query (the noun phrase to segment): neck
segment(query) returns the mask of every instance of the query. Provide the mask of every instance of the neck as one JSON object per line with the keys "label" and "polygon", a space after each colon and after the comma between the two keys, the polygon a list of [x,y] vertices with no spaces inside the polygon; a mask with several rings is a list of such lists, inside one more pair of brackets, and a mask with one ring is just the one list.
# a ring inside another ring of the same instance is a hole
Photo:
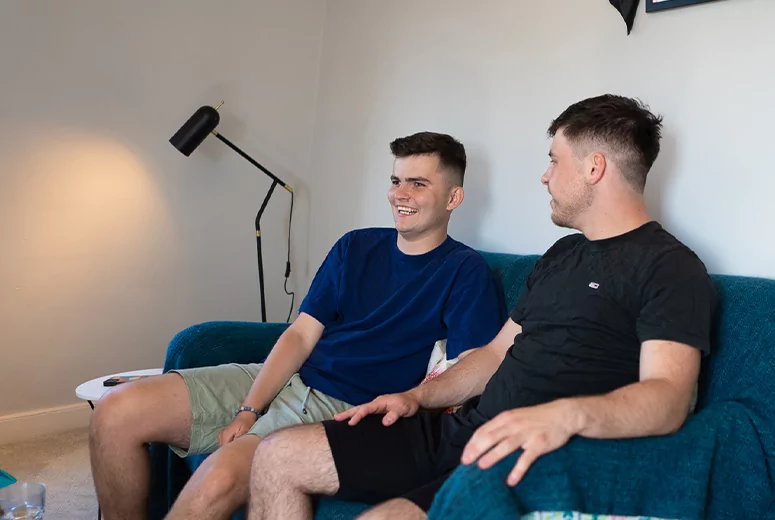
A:
{"label": "neck", "polygon": [[636,199],[629,201],[625,204],[615,205],[608,207],[598,208],[594,211],[588,211],[577,228],[590,240],[600,240],[621,235],[638,228],[651,220],[641,196]]}
{"label": "neck", "polygon": [[430,231],[424,234],[416,236],[410,235],[405,235],[399,232],[397,240],[397,246],[400,251],[407,255],[420,255],[431,251],[441,245],[447,239],[447,229],[444,228],[436,230]]}

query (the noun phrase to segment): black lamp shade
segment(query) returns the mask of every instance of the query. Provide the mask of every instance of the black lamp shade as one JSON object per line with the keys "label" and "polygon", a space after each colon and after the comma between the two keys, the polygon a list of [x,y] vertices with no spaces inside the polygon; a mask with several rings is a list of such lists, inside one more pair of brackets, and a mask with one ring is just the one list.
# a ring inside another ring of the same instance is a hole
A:
{"label": "black lamp shade", "polygon": [[189,156],[218,125],[220,118],[218,111],[214,108],[209,106],[201,106],[173,136],[169,141],[173,146],[186,156]]}

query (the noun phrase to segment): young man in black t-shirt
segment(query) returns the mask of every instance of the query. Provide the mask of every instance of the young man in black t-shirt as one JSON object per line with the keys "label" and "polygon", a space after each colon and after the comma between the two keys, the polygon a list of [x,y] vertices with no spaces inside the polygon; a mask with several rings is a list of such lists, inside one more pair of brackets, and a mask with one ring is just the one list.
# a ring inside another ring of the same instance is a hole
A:
{"label": "young man in black t-shirt", "polygon": [[[661,120],[636,100],[608,95],[582,101],[570,107],[551,124],[551,163],[541,180],[551,195],[552,219],[556,225],[582,231],[557,241],[537,263],[506,325],[490,344],[474,352],[435,379],[403,394],[387,395],[337,416],[338,421],[289,429],[269,437],[259,445],[254,461],[249,518],[312,518],[311,496],[322,495],[381,504],[363,515],[367,518],[424,518],[438,489],[457,465],[477,463],[484,470],[518,449],[523,450],[506,483],[515,486],[535,459],[564,445],[574,434],[592,438],[621,438],[668,434],[680,428],[690,410],[702,355],[710,352],[710,324],[715,305],[714,289],[704,266],[694,253],[648,217],[643,198],[646,176],[659,152]],[[463,403],[453,415],[434,411]]]}

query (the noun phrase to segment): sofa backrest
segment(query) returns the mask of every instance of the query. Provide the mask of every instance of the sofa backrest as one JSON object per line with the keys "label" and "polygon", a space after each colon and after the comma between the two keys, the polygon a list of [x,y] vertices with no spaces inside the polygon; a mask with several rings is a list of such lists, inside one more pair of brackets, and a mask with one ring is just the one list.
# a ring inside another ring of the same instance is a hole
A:
{"label": "sofa backrest", "polygon": [[521,255],[500,253],[482,252],[481,253],[492,270],[495,277],[503,292],[508,313],[514,307],[525,286],[526,280],[540,256],[541,255]]}
{"label": "sofa backrest", "polygon": [[[734,401],[745,405],[754,415],[757,422],[775,417],[775,280],[727,275],[712,275],[719,301],[713,332],[712,354],[703,360],[698,399],[698,409],[714,402]],[[508,310],[514,306],[525,285],[526,279],[538,259],[539,255],[518,255],[482,252],[503,289]]]}

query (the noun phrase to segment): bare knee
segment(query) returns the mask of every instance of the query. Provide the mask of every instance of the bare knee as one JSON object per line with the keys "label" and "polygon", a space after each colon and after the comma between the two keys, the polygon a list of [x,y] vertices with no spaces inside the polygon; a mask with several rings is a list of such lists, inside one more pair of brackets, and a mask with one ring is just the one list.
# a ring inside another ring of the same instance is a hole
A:
{"label": "bare knee", "polygon": [[130,432],[137,423],[134,413],[139,402],[131,386],[114,389],[97,401],[91,418],[90,431],[90,436],[93,441],[97,439],[114,439],[118,436],[122,437]]}
{"label": "bare knee", "polygon": [[407,520],[427,520],[427,514],[419,507],[407,499],[399,498],[387,501],[359,515],[356,520],[388,520],[396,518],[401,518]]}
{"label": "bare knee", "polygon": [[268,475],[275,479],[282,479],[287,476],[288,465],[286,460],[289,454],[285,448],[287,444],[283,438],[285,433],[281,431],[269,435],[260,442],[257,447],[252,461],[251,480],[266,480]]}
{"label": "bare knee", "polygon": [[191,489],[194,500],[200,502],[200,508],[208,509],[212,506],[224,501],[238,503],[247,502],[249,494],[249,480],[252,457],[261,438],[253,435],[247,435],[221,448],[205,460],[189,483],[196,487]]}
{"label": "bare knee", "polygon": [[154,381],[140,381],[116,387],[102,397],[95,405],[91,420],[90,437],[92,442],[124,442],[128,441],[141,443],[164,442],[179,444],[178,440],[186,441],[188,435],[186,429],[190,424],[190,412],[187,406],[185,410],[179,410],[182,400],[174,395],[180,393],[180,386],[186,388],[179,375],[173,374],[161,376]]}
{"label": "bare knee", "polygon": [[[200,469],[206,472],[202,477],[201,484],[194,494],[194,510],[208,510],[214,505],[229,499],[229,497],[238,497],[240,502],[246,502],[248,497],[247,469],[242,469],[235,466],[236,461],[221,461],[209,467]],[[250,462],[245,460],[244,464],[249,467]]]}

